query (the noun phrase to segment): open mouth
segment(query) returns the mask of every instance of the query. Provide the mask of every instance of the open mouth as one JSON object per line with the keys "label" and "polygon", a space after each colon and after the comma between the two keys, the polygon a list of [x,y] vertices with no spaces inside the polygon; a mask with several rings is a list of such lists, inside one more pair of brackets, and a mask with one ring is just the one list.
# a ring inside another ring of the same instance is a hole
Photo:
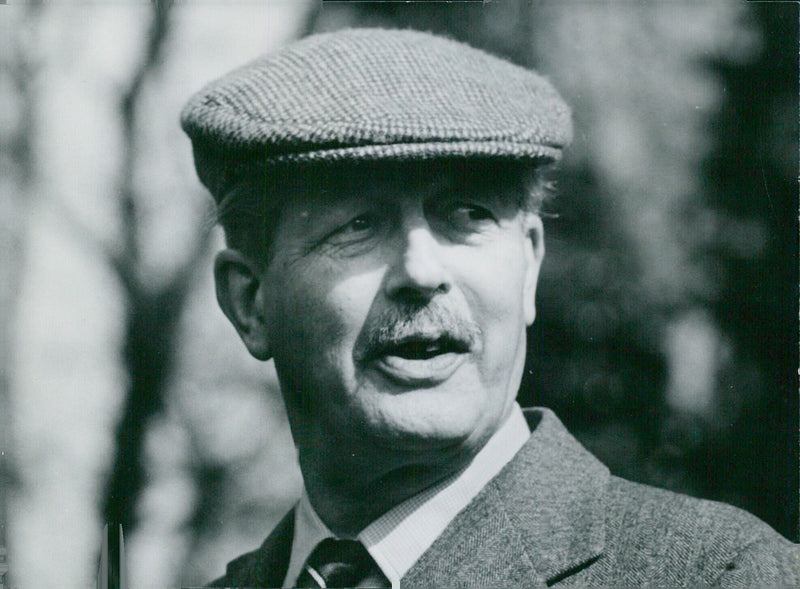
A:
{"label": "open mouth", "polygon": [[379,355],[384,356],[388,355],[395,356],[409,360],[428,360],[443,354],[456,353],[467,353],[470,347],[465,342],[461,342],[446,336],[433,338],[421,338],[413,337],[405,338],[397,343],[393,343],[383,346]]}
{"label": "open mouth", "polygon": [[467,342],[444,335],[436,336],[415,336],[405,337],[397,341],[386,342],[376,348],[369,358],[369,364],[395,383],[407,386],[433,386],[448,379],[466,359],[471,347]]}

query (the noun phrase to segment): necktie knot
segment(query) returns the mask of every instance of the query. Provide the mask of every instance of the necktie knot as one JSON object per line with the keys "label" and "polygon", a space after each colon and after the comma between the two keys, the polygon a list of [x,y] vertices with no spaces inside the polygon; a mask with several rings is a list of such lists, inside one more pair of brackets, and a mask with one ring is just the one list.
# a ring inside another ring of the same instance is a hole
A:
{"label": "necktie knot", "polygon": [[298,587],[327,587],[331,588],[356,587],[388,587],[389,584],[364,546],[360,542],[353,540],[340,540],[329,538],[319,543],[309,557],[297,581]]}

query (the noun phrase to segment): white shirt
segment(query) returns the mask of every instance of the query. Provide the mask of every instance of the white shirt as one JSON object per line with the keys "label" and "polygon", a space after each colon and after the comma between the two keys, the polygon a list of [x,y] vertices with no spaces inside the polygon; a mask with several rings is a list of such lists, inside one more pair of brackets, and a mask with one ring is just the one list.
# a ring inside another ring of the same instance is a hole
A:
{"label": "white shirt", "polygon": [[[456,516],[513,457],[530,437],[530,430],[519,406],[515,402],[510,416],[462,472],[412,497],[388,511],[361,531],[357,537],[363,544],[392,585],[393,589],[398,589],[400,580]],[[294,535],[289,564],[283,587],[293,587],[307,558],[320,541],[335,536],[319,518],[304,491],[295,509]]]}

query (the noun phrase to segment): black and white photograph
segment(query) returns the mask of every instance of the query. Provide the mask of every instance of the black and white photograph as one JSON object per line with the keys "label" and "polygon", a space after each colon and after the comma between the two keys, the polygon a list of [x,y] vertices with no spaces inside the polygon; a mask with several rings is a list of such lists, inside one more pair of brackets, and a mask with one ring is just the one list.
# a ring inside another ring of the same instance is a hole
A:
{"label": "black and white photograph", "polygon": [[732,0],[500,0],[454,1],[192,0],[5,0],[0,9],[0,589],[143,589],[217,587],[800,587],[798,174],[800,100],[797,2]]}

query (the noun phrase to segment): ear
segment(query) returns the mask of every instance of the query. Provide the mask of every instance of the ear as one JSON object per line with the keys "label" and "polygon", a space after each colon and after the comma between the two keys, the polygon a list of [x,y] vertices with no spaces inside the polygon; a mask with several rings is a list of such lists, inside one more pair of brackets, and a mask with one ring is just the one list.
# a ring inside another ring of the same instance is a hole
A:
{"label": "ear", "polygon": [[525,213],[523,221],[526,233],[525,252],[525,275],[523,289],[523,309],[526,323],[529,327],[533,322],[536,315],[535,299],[539,273],[545,252],[543,224],[540,217],[533,213]]}
{"label": "ear", "polygon": [[267,360],[271,357],[264,301],[263,284],[260,273],[253,263],[237,250],[227,249],[220,252],[215,259],[214,271],[217,300],[222,310],[234,326],[252,356],[260,360]]}

